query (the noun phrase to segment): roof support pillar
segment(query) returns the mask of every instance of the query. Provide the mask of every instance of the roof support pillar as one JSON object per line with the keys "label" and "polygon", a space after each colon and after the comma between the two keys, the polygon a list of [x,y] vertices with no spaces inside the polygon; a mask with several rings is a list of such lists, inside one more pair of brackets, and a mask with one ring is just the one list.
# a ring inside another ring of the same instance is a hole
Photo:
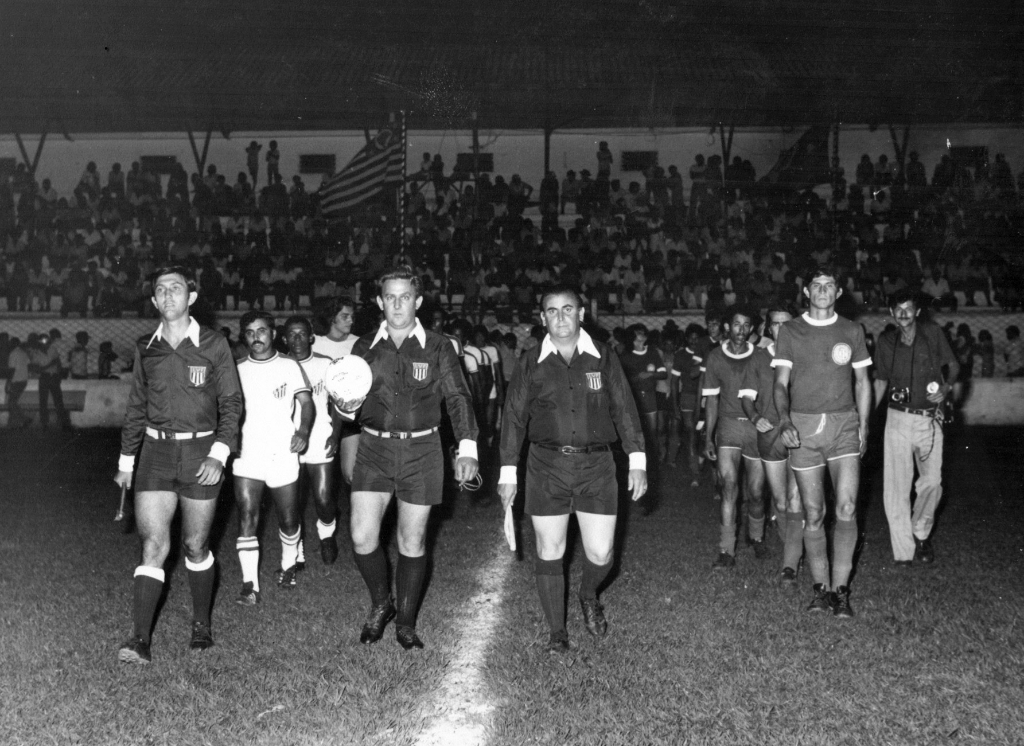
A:
{"label": "roof support pillar", "polygon": [[48,132],[44,129],[37,144],[34,157],[29,158],[28,152],[20,133],[15,133],[15,138],[22,156],[24,162],[30,173],[34,175],[38,166],[47,136]]}
{"label": "roof support pillar", "polygon": [[213,131],[211,127],[206,130],[203,148],[201,154],[198,149],[194,135],[191,127],[189,125],[187,132],[190,144],[200,177],[202,177],[205,170],[205,166]]}

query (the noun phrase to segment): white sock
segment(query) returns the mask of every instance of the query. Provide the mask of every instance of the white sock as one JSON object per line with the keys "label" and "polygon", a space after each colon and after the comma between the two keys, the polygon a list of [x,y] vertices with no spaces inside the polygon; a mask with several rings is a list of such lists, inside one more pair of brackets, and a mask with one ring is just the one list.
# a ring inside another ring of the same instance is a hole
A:
{"label": "white sock", "polygon": [[301,531],[296,531],[295,535],[289,536],[279,530],[279,537],[282,545],[281,566],[282,570],[286,570],[296,564],[298,557],[298,548]]}
{"label": "white sock", "polygon": [[260,591],[258,574],[259,554],[259,545],[257,537],[239,537],[236,542],[236,546],[242,571],[243,583],[251,582],[255,591]]}
{"label": "white sock", "polygon": [[304,545],[304,540],[301,536],[301,529],[300,531],[300,538],[297,544],[297,562],[305,564]]}
{"label": "white sock", "polygon": [[321,541],[334,535],[336,527],[336,521],[332,521],[328,525],[318,520],[316,525],[318,536]]}

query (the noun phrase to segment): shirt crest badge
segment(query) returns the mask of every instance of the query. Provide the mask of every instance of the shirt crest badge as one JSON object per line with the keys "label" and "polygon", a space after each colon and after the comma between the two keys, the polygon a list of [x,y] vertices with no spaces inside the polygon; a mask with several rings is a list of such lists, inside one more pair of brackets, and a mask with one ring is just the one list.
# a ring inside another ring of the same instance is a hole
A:
{"label": "shirt crest badge", "polygon": [[193,386],[202,386],[206,383],[207,366],[189,366],[189,379]]}
{"label": "shirt crest badge", "polygon": [[424,381],[427,379],[429,371],[429,363],[413,362],[413,376],[416,381]]}
{"label": "shirt crest badge", "polygon": [[602,389],[602,380],[600,372],[587,372],[587,378],[588,388],[597,391]]}
{"label": "shirt crest badge", "polygon": [[273,394],[274,398],[278,399],[282,399],[285,395],[287,388],[287,384],[283,384],[273,390]]}
{"label": "shirt crest badge", "polygon": [[832,359],[835,364],[840,365],[845,365],[850,362],[852,355],[852,348],[847,343],[837,343],[832,350]]}

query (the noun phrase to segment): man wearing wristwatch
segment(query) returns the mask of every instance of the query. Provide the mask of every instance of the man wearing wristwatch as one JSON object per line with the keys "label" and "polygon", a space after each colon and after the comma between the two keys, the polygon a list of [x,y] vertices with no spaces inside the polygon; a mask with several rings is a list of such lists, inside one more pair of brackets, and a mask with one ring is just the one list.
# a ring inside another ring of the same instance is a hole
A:
{"label": "man wearing wristwatch", "polygon": [[[913,291],[906,289],[893,294],[889,301],[890,311],[898,327],[880,335],[875,352],[876,379],[875,386],[877,399],[888,403],[884,440],[884,505],[889,527],[894,559],[898,566],[910,566],[914,559],[923,563],[933,563],[934,555],[930,535],[942,493],[941,477],[944,441],[942,427],[943,407],[959,372],[959,365],[944,333],[936,324],[919,320],[919,300]],[[912,482],[917,496],[912,507],[910,497]],[[918,472],[917,482],[913,482],[915,466]]]}

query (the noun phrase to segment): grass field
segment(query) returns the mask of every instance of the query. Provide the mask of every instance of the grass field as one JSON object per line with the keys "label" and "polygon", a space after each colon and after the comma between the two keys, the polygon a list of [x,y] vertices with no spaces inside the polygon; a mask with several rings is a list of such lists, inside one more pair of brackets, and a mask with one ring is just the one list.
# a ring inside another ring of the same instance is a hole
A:
{"label": "grass field", "polygon": [[202,655],[187,652],[191,607],[182,559],[176,555],[169,566],[169,592],[154,633],[152,666],[130,667],[116,662],[116,649],[130,631],[131,580],[139,542],[112,523],[118,497],[111,479],[117,452],[117,433],[0,435],[0,745],[25,744],[1024,744],[1024,510],[1023,432],[971,429],[947,439],[947,498],[935,535],[937,563],[901,571],[893,566],[881,500],[878,452],[866,467],[864,541],[852,585],[853,621],[808,615],[809,580],[804,572],[796,593],[775,586],[780,545],[772,541],[773,559],[758,562],[742,543],[735,571],[713,575],[708,568],[717,550],[717,506],[707,485],[691,491],[683,473],[662,473],[650,515],[633,506],[625,510],[617,574],[604,593],[610,635],[598,644],[586,636],[574,598],[580,563],[573,564],[569,612],[572,653],[553,657],[545,651],[546,632],[532,583],[532,537],[524,521],[520,561],[504,548],[496,503],[453,496],[438,513],[432,536],[434,569],[418,623],[428,649],[405,654],[389,632],[378,646],[361,647],[357,635],[368,601],[345,538],[337,565],[321,565],[314,538],[307,543],[307,569],[294,592],[280,591],[270,580],[280,554],[273,517],[266,521],[263,566],[264,604],[250,609],[233,604],[241,577],[234,548],[238,524],[226,489],[214,544],[221,578],[213,616],[216,647]]}

